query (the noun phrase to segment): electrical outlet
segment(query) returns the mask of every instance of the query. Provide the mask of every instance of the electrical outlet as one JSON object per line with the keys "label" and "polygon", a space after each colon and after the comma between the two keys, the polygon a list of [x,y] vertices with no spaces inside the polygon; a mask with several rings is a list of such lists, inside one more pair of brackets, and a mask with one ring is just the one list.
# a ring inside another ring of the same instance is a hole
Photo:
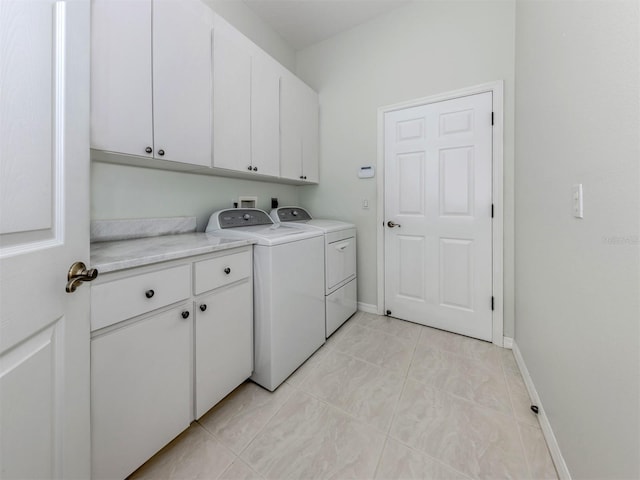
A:
{"label": "electrical outlet", "polygon": [[368,199],[363,199],[362,204],[362,208],[365,209],[369,209],[369,203]]}

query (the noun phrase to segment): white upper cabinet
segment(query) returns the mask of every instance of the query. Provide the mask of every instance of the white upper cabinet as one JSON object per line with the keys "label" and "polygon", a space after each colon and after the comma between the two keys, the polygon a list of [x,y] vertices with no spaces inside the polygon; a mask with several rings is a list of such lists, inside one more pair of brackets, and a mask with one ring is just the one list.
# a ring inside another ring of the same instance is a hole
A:
{"label": "white upper cabinet", "polygon": [[252,171],[251,160],[251,53],[240,35],[229,27],[217,22],[215,28],[213,45],[214,53],[213,71],[214,85],[213,115],[214,121],[214,139],[213,162],[214,167],[240,171]]}
{"label": "white upper cabinet", "polygon": [[263,175],[280,176],[280,91],[281,71],[282,67],[264,53],[258,52],[252,56],[251,95],[251,130],[252,164],[254,170]]}
{"label": "white upper cabinet", "polygon": [[316,93],[300,80],[292,74],[283,75],[281,86],[281,108],[280,112],[281,130],[280,144],[281,150],[281,176],[288,179],[297,180],[302,182],[317,183],[319,178],[318,171],[318,97]]}
{"label": "white upper cabinet", "polygon": [[241,177],[301,184],[318,182],[318,97],[315,92],[199,0],[92,0],[91,117],[91,145],[94,159],[118,163]]}
{"label": "white upper cabinet", "polygon": [[92,0],[91,16],[91,148],[132,155],[153,156],[152,80],[151,33],[152,9],[151,0],[116,1],[108,0]]}
{"label": "white upper cabinet", "polygon": [[214,144],[213,167],[221,168],[260,175],[279,176],[279,98],[281,66],[224,21],[217,20],[214,37],[214,98],[213,102],[214,120]]}
{"label": "white upper cabinet", "polygon": [[93,149],[205,166],[211,166],[211,39],[214,13],[199,0],[183,0],[179,2],[168,0],[92,0],[92,74],[91,145]]}
{"label": "white upper cabinet", "polygon": [[165,0],[154,0],[153,7],[153,104],[155,157],[178,162],[207,166],[211,166],[212,133],[211,116],[212,94],[211,90],[213,17],[211,10],[198,0],[185,1]]}

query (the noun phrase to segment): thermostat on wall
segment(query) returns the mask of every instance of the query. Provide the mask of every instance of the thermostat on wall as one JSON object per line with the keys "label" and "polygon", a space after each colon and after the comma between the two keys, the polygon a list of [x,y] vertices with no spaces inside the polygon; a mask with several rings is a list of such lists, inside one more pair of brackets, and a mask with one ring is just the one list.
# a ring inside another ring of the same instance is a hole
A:
{"label": "thermostat on wall", "polygon": [[364,166],[360,168],[358,172],[358,177],[361,178],[373,178],[375,175],[375,170],[373,166]]}

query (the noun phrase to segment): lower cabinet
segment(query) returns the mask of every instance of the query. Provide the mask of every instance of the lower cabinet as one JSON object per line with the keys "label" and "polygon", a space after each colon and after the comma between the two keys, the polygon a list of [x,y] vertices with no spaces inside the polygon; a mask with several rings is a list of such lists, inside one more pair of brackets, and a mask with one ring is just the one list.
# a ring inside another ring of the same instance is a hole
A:
{"label": "lower cabinet", "polygon": [[91,393],[92,479],[123,479],[129,475],[251,375],[253,368],[253,307],[252,246],[235,249],[101,275],[92,286]]}
{"label": "lower cabinet", "polygon": [[252,283],[249,278],[241,283],[196,298],[195,337],[195,398],[196,418],[200,418],[205,413],[251,375],[253,367],[253,348]]}
{"label": "lower cabinet", "polygon": [[125,478],[147,459],[189,426],[192,418],[191,373],[192,331],[191,305],[186,303],[161,313],[152,315],[93,338],[91,344],[92,478]]}

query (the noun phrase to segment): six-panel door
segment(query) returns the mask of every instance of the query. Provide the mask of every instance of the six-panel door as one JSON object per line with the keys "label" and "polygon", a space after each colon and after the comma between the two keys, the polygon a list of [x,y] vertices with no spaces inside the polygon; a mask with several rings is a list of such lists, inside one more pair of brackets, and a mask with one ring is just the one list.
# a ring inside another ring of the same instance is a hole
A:
{"label": "six-panel door", "polygon": [[491,215],[492,193],[492,93],[484,93],[391,112],[385,115],[385,222],[393,222],[390,226],[385,223],[385,308],[391,311],[392,316],[486,340],[492,339],[492,220]]}

